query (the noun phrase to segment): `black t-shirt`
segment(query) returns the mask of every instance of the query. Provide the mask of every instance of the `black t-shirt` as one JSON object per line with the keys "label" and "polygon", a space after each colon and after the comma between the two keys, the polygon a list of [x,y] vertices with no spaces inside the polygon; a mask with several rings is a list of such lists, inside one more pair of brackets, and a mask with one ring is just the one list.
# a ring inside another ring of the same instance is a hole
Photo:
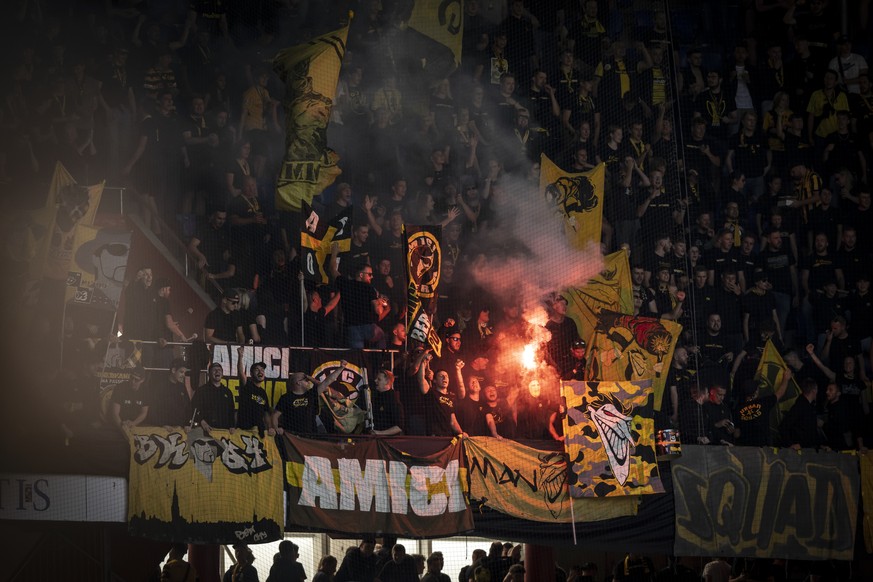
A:
{"label": "black t-shirt", "polygon": [[120,404],[120,418],[122,421],[129,420],[133,420],[140,414],[142,407],[149,405],[145,392],[141,387],[135,391],[129,382],[123,382],[118,384],[114,387],[111,399],[111,404]]}
{"label": "black t-shirt", "polygon": [[238,399],[239,405],[238,409],[237,428],[250,429],[255,426],[262,431],[266,429],[264,417],[264,413],[269,410],[268,399],[266,392],[262,387],[257,386],[249,379],[245,385],[240,386]]}
{"label": "black t-shirt", "polygon": [[742,271],[742,262],[740,250],[736,247],[732,247],[726,253],[717,247],[715,247],[704,253],[704,261],[707,267],[714,271],[714,280],[719,283],[722,272],[729,267],[738,272]]}
{"label": "black t-shirt", "polygon": [[740,444],[747,446],[767,446],[771,443],[769,423],[770,414],[777,402],[775,394],[771,394],[741,404],[738,409],[737,420],[737,426],[740,430]]}
{"label": "black t-shirt", "polygon": [[749,315],[749,326],[750,334],[757,329],[760,322],[767,320],[772,320],[772,312],[776,307],[775,299],[772,294],[768,292],[761,294],[757,293],[754,289],[750,289],[741,299],[742,312]]}
{"label": "black t-shirt", "polygon": [[152,393],[149,398],[150,406],[147,422],[153,426],[183,426],[189,424],[192,416],[191,402],[184,384],[171,382],[165,379],[155,382],[150,386]]}
{"label": "black t-shirt", "polygon": [[486,404],[482,409],[482,413],[485,418],[487,428],[487,418],[490,414],[496,426],[497,434],[505,438],[515,438],[516,430],[516,423],[513,418],[511,409],[504,401],[498,401],[496,406],[492,407]]}
{"label": "black t-shirt", "polygon": [[456,396],[452,393],[441,393],[432,387],[425,396],[425,406],[428,430],[428,434],[434,436],[451,436],[455,435],[451,420],[451,416],[455,411],[454,403]]}
{"label": "black t-shirt", "polygon": [[276,408],[281,414],[279,418],[279,426],[288,431],[297,434],[317,433],[316,418],[318,414],[318,397],[316,389],[311,389],[300,395],[288,392],[282,396],[277,404]]}
{"label": "black t-shirt", "polygon": [[211,427],[225,429],[234,427],[234,404],[233,395],[229,389],[223,385],[204,384],[195,391],[192,400],[192,406],[196,412],[196,420],[205,420]]}
{"label": "black t-shirt", "polygon": [[744,174],[748,178],[753,178],[762,176],[767,165],[767,150],[764,138],[761,133],[756,132],[751,136],[747,136],[741,131],[730,139],[729,148],[734,151],[734,168]]}
{"label": "black t-shirt", "polygon": [[836,258],[832,253],[826,252],[823,256],[816,253],[805,257],[802,269],[809,271],[808,280],[808,289],[812,292],[823,288],[826,282],[831,281],[836,282],[836,270],[838,266]]}
{"label": "black t-shirt", "polygon": [[237,314],[238,312],[232,311],[228,313],[223,312],[219,306],[207,315],[204,325],[205,329],[214,329],[213,335],[217,338],[229,342],[233,342],[237,340],[236,329],[241,326],[240,319]]}
{"label": "black t-shirt", "polygon": [[605,210],[612,221],[629,221],[637,219],[637,210],[640,196],[633,187],[626,187],[619,185],[615,185],[614,187],[607,190],[606,199]]}
{"label": "black t-shirt", "polygon": [[768,274],[773,291],[792,295],[793,291],[791,279],[791,267],[795,265],[794,257],[787,250],[781,249],[777,251],[768,248],[760,253],[758,257],[758,265],[764,272]]}
{"label": "black t-shirt", "polygon": [[371,303],[378,298],[377,291],[370,284],[340,276],[336,280],[336,285],[341,294],[340,300],[346,326],[355,326],[376,323],[377,318]]}
{"label": "black t-shirt", "polygon": [[371,391],[371,401],[373,409],[373,421],[375,430],[385,430],[395,426],[405,430],[405,426],[404,409],[397,392],[393,389],[382,392],[375,389]]}
{"label": "black t-shirt", "polygon": [[230,249],[230,242],[228,229],[224,227],[216,229],[210,224],[206,224],[198,228],[195,238],[200,242],[198,249],[206,258],[208,263],[208,270],[213,273],[220,272],[225,262],[224,257],[224,252]]}

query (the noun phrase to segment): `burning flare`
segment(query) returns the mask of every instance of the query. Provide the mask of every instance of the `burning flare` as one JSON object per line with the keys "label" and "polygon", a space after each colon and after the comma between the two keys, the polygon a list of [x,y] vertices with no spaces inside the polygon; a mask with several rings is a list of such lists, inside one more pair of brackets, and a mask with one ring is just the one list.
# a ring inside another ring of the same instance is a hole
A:
{"label": "burning flare", "polygon": [[521,355],[521,360],[522,364],[525,369],[532,370],[536,368],[536,345],[532,343],[525,346]]}

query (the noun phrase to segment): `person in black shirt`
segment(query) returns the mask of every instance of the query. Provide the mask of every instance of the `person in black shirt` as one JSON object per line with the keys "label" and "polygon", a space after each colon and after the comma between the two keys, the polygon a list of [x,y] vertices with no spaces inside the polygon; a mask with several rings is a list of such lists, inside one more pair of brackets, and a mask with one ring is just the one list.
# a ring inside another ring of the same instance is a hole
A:
{"label": "person in black shirt", "polygon": [[400,401],[398,395],[393,389],[394,379],[393,373],[387,370],[380,370],[374,380],[375,391],[371,392],[371,402],[373,414],[373,433],[382,436],[392,436],[402,434],[405,423],[403,405]]}
{"label": "person in black shirt", "polygon": [[211,344],[229,344],[235,342],[242,344],[244,339],[242,326],[238,314],[240,303],[240,295],[236,288],[230,288],[225,290],[224,294],[217,307],[207,315],[204,324],[204,341]]}
{"label": "person in black shirt", "polygon": [[738,433],[734,425],[730,408],[724,401],[727,391],[723,386],[717,385],[709,388],[709,400],[703,404],[705,418],[712,444],[732,445]]}
{"label": "person in black shirt", "polygon": [[222,208],[215,208],[210,215],[208,223],[199,227],[196,233],[191,239],[188,245],[188,251],[197,261],[198,268],[205,270],[208,278],[218,280],[232,278],[235,272],[235,266],[228,260],[231,246],[229,234],[226,224],[227,212]]}
{"label": "person in black shirt", "polygon": [[742,385],[745,396],[738,407],[736,419],[736,426],[739,432],[738,437],[738,444],[746,446],[769,446],[772,442],[769,425],[770,413],[784,394],[793,375],[791,369],[787,369],[783,374],[782,380],[772,393],[761,396],[761,389],[768,389],[769,385],[765,380],[757,381],[750,379]]}
{"label": "person in black shirt", "polygon": [[425,404],[427,424],[427,434],[434,436],[456,436],[460,435],[467,436],[457,421],[454,403],[456,398],[454,393],[449,392],[449,374],[443,370],[434,375],[429,366],[432,355],[428,352],[419,368],[418,373],[419,389],[425,397]]}
{"label": "person in black shirt", "polygon": [[200,426],[207,432],[213,428],[222,429],[233,429],[236,425],[236,414],[233,395],[229,389],[221,383],[223,376],[223,369],[220,363],[214,362],[208,366],[207,375],[207,382],[198,388],[194,393],[192,400],[195,422],[199,422]]}
{"label": "person in black shirt", "polygon": [[110,403],[110,421],[121,430],[142,425],[149,414],[149,406],[145,392],[142,387],[146,379],[146,371],[141,367],[136,367],[131,372],[129,382],[122,382],[113,387]]}
{"label": "person in black shirt", "polygon": [[237,364],[240,383],[238,399],[237,427],[249,430],[256,426],[260,433],[266,431],[271,436],[275,435],[275,430],[272,424],[271,411],[267,395],[263,387],[266,366],[262,361],[251,364],[249,372],[251,377],[246,374],[243,363],[245,346],[238,346],[238,360]]}
{"label": "person in black shirt", "polygon": [[340,400],[343,396],[330,391],[330,385],[337,380],[348,365],[346,361],[342,360],[338,368],[334,370],[318,384],[316,379],[301,372],[296,372],[290,375],[288,381],[288,390],[280,399],[271,415],[272,425],[280,435],[287,431],[294,434],[314,434],[318,431],[316,419],[319,409],[319,399],[323,393],[329,398]]}
{"label": "person in black shirt", "polygon": [[350,268],[348,277],[340,275],[336,261],[339,251],[339,245],[333,242],[330,268],[332,276],[340,293],[340,305],[344,316],[347,336],[347,347],[355,349],[364,348],[368,343],[381,349],[385,347],[385,334],[378,324],[390,312],[390,305],[387,299],[380,296],[372,284],[374,274],[371,266],[366,263],[360,263]]}
{"label": "person in black shirt", "polygon": [[808,379],[801,385],[801,394],[780,424],[779,430],[784,446],[797,450],[804,448],[818,448],[822,443],[818,423],[816,405],[818,386],[814,379]]}
{"label": "person in black shirt", "polygon": [[150,409],[148,420],[148,424],[153,426],[176,427],[188,427],[192,417],[191,399],[186,380],[188,367],[184,359],[178,358],[171,363],[168,377],[153,382],[151,386]]}

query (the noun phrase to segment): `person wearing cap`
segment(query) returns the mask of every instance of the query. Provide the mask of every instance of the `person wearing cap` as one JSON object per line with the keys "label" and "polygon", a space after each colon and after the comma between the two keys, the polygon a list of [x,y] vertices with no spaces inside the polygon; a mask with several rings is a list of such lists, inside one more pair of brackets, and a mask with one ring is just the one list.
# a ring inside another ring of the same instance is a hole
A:
{"label": "person wearing cap", "polygon": [[286,432],[297,434],[306,434],[313,435],[317,433],[317,424],[316,419],[319,409],[319,400],[322,394],[326,394],[328,398],[339,399],[343,397],[330,391],[330,385],[337,380],[348,365],[348,361],[342,360],[339,366],[335,369],[320,382],[311,376],[301,372],[295,372],[290,375],[288,381],[288,390],[279,400],[271,416],[271,424],[281,436]]}
{"label": "person wearing cap", "polygon": [[172,361],[168,375],[161,379],[154,379],[150,386],[150,410],[147,423],[152,426],[173,427],[189,427],[192,419],[192,413],[190,389],[186,379],[188,367],[184,359],[178,358]]}
{"label": "person wearing cap", "polygon": [[237,420],[236,424],[238,428],[250,430],[255,426],[262,434],[265,430],[272,437],[275,433],[274,426],[272,422],[272,413],[267,394],[263,386],[265,378],[266,363],[262,362],[256,362],[251,365],[247,375],[244,365],[245,346],[239,346],[237,366],[240,383],[239,387]]}
{"label": "person wearing cap", "polygon": [[237,313],[240,307],[240,292],[235,288],[227,288],[218,306],[207,315],[204,324],[204,341],[208,344],[228,344],[235,343],[242,344],[244,340],[243,328]]}
{"label": "person wearing cap", "polygon": [[842,35],[837,40],[837,50],[838,54],[828,63],[828,69],[838,72],[838,79],[840,84],[847,89],[849,93],[860,94],[859,76],[869,73],[868,64],[862,55],[852,52],[852,46],[850,38],[846,35]]}
{"label": "person wearing cap", "polygon": [[559,373],[566,369],[572,362],[571,348],[575,341],[580,339],[575,322],[567,316],[568,300],[562,295],[556,292],[546,298],[546,305],[548,312],[548,320],[544,327],[551,333],[550,338],[546,345],[546,352],[550,362]]}
{"label": "person wearing cap", "polygon": [[199,387],[194,393],[192,400],[192,406],[194,410],[194,420],[207,432],[213,428],[234,430],[236,423],[236,412],[234,404],[234,397],[230,390],[222,384],[223,372],[222,364],[214,362],[208,366],[207,375],[207,382]]}
{"label": "person wearing cap", "polygon": [[130,380],[114,386],[110,402],[109,415],[111,422],[120,429],[126,429],[142,425],[148,416],[149,408],[146,391],[143,387],[147,377],[145,371],[141,366],[137,366],[130,373]]}
{"label": "person wearing cap", "polygon": [[257,569],[253,565],[255,557],[251,549],[244,543],[237,543],[233,545],[234,555],[236,562],[225,573],[221,582],[258,582],[259,580]]}
{"label": "person wearing cap", "polygon": [[565,367],[560,371],[562,380],[575,380],[584,381],[586,378],[586,372],[587,364],[586,360],[587,344],[584,339],[578,338],[572,342],[569,351],[571,356],[565,362]]}

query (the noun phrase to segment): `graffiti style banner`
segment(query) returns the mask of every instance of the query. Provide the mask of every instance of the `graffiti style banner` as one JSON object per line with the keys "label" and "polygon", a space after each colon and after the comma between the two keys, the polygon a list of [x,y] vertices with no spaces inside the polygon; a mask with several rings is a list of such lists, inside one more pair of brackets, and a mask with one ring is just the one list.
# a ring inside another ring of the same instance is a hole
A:
{"label": "graffiti style banner", "polygon": [[430,345],[438,357],[441,352],[442,344],[432,325],[434,315],[437,307],[442,258],[442,252],[440,242],[441,226],[421,226],[403,225],[403,235],[408,280],[407,317],[406,325],[409,339]]}
{"label": "graffiti style banner", "polygon": [[129,432],[131,459],[130,463],[128,516],[131,535],[176,542],[221,544],[266,542],[281,539],[284,527],[283,506],[282,467],[278,449],[273,438],[261,438],[256,431],[236,430],[232,435],[229,431],[212,430],[209,437],[199,428],[187,433],[181,428],[137,427]]}
{"label": "graffiti style banner", "polygon": [[539,185],[541,193],[561,217],[568,242],[574,248],[582,250],[589,244],[600,244],[601,236],[605,172],[605,164],[601,164],[589,172],[581,173],[570,173],[562,170],[544,154],[541,157],[540,181]]}
{"label": "graffiti style banner", "polygon": [[568,303],[567,315],[575,321],[580,337],[588,341],[593,334],[598,323],[601,312],[607,311],[616,313],[633,314],[633,296],[628,255],[628,251],[622,250],[604,257],[604,267],[600,274],[590,280],[584,286],[569,288],[562,294]]}
{"label": "graffiti style banner", "polygon": [[76,230],[66,282],[66,304],[81,305],[113,312],[117,309],[124,283],[127,263],[130,251],[131,232],[79,224]]}
{"label": "graffiti style banner", "polygon": [[339,74],[345,52],[348,30],[347,26],[341,29],[313,39],[306,43],[279,51],[273,61],[273,69],[285,85],[283,104],[285,112],[285,154],[277,182],[276,205],[277,210],[301,212],[303,202],[311,204],[313,198],[333,183],[341,171],[338,166],[339,156],[327,146],[327,128],[334,102]]}
{"label": "graffiti style banner", "polygon": [[568,482],[569,473],[566,453],[562,451],[546,451],[534,449],[509,440],[498,440],[491,437],[472,437],[464,441],[467,460],[471,500],[477,500],[498,511],[512,517],[533,521],[550,523],[591,522],[636,515],[640,499],[636,496],[615,497],[606,499],[574,498],[569,495]]}
{"label": "graffiti style banner", "polygon": [[585,382],[572,381],[562,383],[562,392],[568,409],[564,420],[565,447],[570,459],[569,490],[573,497],[604,497],[660,493],[664,491],[659,475],[655,452],[651,381],[625,382]]}
{"label": "graffiti style banner", "polygon": [[603,310],[601,313],[588,347],[588,379],[605,381],[639,381],[652,379],[654,394],[654,410],[660,410],[666,381],[676,344],[682,329],[681,325],[671,321],[645,317],[637,317]]}
{"label": "graffiti style banner", "polygon": [[853,560],[859,488],[859,475],[856,457],[844,453],[803,451],[770,448],[683,446],[682,456],[672,462],[676,528],[674,555],[697,556],[723,556],[809,560]]}
{"label": "graffiti style banner", "polygon": [[462,483],[463,452],[461,442],[445,440],[446,446],[436,451],[421,450],[428,443],[416,443],[414,439],[351,439],[336,443],[299,438],[286,434],[284,440],[288,491],[286,520],[289,526],[359,535],[363,533],[401,535],[406,537],[427,538],[453,535],[473,529],[472,514],[465,498]]}

